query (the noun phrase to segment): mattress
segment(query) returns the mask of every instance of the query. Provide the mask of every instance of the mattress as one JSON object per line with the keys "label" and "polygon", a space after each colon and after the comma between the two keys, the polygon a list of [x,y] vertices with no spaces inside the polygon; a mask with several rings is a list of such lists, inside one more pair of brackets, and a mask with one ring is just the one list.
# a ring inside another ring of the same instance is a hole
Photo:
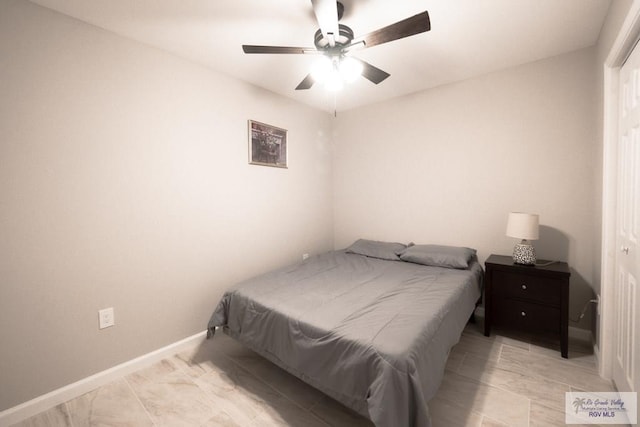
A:
{"label": "mattress", "polygon": [[335,251],[309,258],[301,263],[273,271],[237,284],[226,292],[215,309],[208,324],[209,336],[213,335],[218,327],[248,347],[315,387],[370,419],[379,427],[416,426],[431,426],[427,403],[436,393],[443,377],[445,364],[451,347],[456,344],[481,295],[482,269],[475,256],[467,270],[427,266],[408,262],[383,260],[341,251]]}

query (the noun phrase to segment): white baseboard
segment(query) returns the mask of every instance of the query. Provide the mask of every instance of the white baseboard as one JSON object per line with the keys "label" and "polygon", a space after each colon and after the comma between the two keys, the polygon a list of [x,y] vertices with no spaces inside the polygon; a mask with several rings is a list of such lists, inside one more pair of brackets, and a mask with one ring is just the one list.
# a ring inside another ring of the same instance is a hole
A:
{"label": "white baseboard", "polygon": [[31,400],[0,412],[0,426],[7,426],[17,423],[41,412],[45,411],[69,400],[73,399],[122,377],[182,351],[200,345],[206,338],[206,331],[204,331],[149,353],[100,372],[35,398]]}
{"label": "white baseboard", "polygon": [[569,337],[576,339],[580,341],[584,341],[589,343],[593,345],[594,343],[594,339],[592,331],[585,329],[569,326]]}
{"label": "white baseboard", "polygon": [[601,360],[600,349],[597,343],[594,343],[593,347],[594,349],[594,356],[596,360],[596,366],[598,370],[598,374],[603,378],[611,380],[611,378],[607,378],[604,374],[603,370],[602,369]]}
{"label": "white baseboard", "polygon": [[[4,427],[17,423],[41,412],[45,411],[69,400],[73,399],[122,377],[182,351],[200,345],[206,338],[206,331],[204,331],[144,355],[75,382],[16,406],[0,412],[0,426]],[[593,337],[591,331],[574,327],[569,327],[569,336],[585,341],[593,342]],[[481,318],[484,314],[484,307],[477,307],[476,314]]]}

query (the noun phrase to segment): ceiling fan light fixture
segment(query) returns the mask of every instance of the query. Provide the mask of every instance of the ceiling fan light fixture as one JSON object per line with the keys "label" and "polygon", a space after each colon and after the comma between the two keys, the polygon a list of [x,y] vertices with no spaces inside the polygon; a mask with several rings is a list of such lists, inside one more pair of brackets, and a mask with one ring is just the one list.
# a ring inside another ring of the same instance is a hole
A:
{"label": "ceiling fan light fixture", "polygon": [[332,61],[327,55],[322,55],[312,64],[310,72],[312,77],[316,82],[321,83],[325,82],[333,71],[334,66]]}
{"label": "ceiling fan light fixture", "polygon": [[349,83],[353,82],[362,75],[363,67],[362,63],[358,61],[351,57],[345,57],[341,59],[339,66],[340,73],[344,81]]}
{"label": "ceiling fan light fixture", "polygon": [[361,62],[351,57],[344,57],[323,55],[315,61],[312,65],[310,73],[314,81],[324,85],[325,89],[329,91],[338,91],[342,89],[345,83],[350,83],[354,81],[362,74],[363,66]]}
{"label": "ceiling fan light fixture", "polygon": [[327,91],[335,92],[342,90],[344,86],[344,82],[343,78],[341,74],[338,69],[333,69],[326,78],[324,82],[324,86]]}

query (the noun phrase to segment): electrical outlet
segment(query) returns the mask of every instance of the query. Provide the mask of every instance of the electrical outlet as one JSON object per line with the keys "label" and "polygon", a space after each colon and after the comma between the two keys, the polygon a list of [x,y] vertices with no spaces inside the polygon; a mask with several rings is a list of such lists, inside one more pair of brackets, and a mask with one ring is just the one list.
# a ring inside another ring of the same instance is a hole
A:
{"label": "electrical outlet", "polygon": [[302,260],[305,260],[309,258],[309,254],[308,253],[304,253],[303,255],[302,253]]}
{"label": "electrical outlet", "polygon": [[99,317],[99,329],[104,329],[115,325],[115,320],[114,311],[113,307],[102,309],[98,311]]}

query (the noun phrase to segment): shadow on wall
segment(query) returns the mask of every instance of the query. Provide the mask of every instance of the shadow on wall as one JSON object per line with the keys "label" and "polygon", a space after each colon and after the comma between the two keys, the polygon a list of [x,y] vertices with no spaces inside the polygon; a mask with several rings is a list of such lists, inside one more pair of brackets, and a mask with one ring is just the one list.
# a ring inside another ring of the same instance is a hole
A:
{"label": "shadow on wall", "polygon": [[569,239],[567,235],[558,229],[544,225],[539,225],[539,238],[534,244],[537,256],[539,259],[559,261],[567,262],[569,255]]}
{"label": "shadow on wall", "polygon": [[[595,297],[592,287],[582,275],[573,268],[570,268],[571,272],[570,285],[569,310],[570,326],[575,326],[590,330],[595,333],[593,325],[593,310],[586,310],[584,319],[579,319],[582,310],[587,302]],[[539,260],[550,260],[568,262],[569,254],[569,237],[559,229],[543,225],[539,226],[539,238],[534,244],[537,256]]]}

